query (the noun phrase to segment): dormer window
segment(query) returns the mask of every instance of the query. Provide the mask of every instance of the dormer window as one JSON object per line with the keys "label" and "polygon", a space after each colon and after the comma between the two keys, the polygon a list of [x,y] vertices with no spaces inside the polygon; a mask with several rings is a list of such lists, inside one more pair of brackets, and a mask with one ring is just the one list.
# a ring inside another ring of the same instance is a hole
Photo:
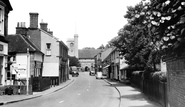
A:
{"label": "dormer window", "polygon": [[51,43],[46,43],[46,54],[47,56],[51,56]]}
{"label": "dormer window", "polygon": [[4,7],[2,6],[0,6],[0,35],[4,35]]}

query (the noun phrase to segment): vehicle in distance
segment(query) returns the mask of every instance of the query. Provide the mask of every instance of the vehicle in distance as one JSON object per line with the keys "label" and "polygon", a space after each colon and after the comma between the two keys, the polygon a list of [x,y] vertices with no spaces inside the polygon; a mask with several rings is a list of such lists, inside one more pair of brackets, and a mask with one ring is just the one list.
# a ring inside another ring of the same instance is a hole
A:
{"label": "vehicle in distance", "polygon": [[96,75],[96,79],[102,79],[103,77],[102,72],[97,72]]}
{"label": "vehicle in distance", "polygon": [[79,75],[80,74],[76,71],[72,71],[72,77],[78,77]]}
{"label": "vehicle in distance", "polygon": [[89,73],[90,77],[91,76],[95,75],[95,71],[91,70]]}

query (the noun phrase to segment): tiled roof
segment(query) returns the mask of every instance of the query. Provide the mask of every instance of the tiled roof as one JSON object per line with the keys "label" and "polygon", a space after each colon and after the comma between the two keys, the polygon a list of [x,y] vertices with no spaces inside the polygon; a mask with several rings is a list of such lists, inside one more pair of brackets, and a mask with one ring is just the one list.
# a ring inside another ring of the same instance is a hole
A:
{"label": "tiled roof", "polygon": [[106,58],[107,58],[110,53],[115,49],[113,48],[109,48],[107,49],[104,51],[103,51],[101,56],[102,60],[102,61]]}
{"label": "tiled roof", "polygon": [[29,48],[29,51],[32,52],[38,52],[42,53],[36,46],[33,42],[26,37],[22,35],[17,34],[15,35],[10,35],[6,36],[6,40],[7,39],[9,43],[8,44],[8,52],[14,52],[18,53],[17,52],[21,53],[25,53],[27,52],[27,48]]}
{"label": "tiled roof", "polygon": [[98,54],[100,51],[101,53],[101,49],[80,49],[78,50],[79,54],[79,59],[87,59],[94,58],[94,56]]}

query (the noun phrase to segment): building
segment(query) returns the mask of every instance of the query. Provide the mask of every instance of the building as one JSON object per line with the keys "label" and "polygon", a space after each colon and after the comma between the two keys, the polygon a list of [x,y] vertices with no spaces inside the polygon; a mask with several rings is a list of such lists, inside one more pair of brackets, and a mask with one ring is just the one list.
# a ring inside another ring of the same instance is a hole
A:
{"label": "building", "polygon": [[40,50],[44,55],[43,67],[42,76],[44,78],[48,78],[52,81],[50,81],[51,86],[53,86],[58,85],[66,80],[67,80],[68,76],[68,60],[68,49],[66,45],[61,41],[59,41],[59,39],[53,36],[53,32],[48,30],[47,25],[48,27],[48,24],[43,22],[40,23],[40,28],[38,28],[38,18],[39,14],[37,13],[30,13],[30,25],[28,28],[24,27],[19,28],[21,27],[16,28],[16,32],[17,34],[21,34],[25,36],[31,40]]}
{"label": "building", "polygon": [[101,53],[102,49],[80,49],[79,52],[79,61],[81,65],[82,70],[86,71],[91,70],[96,70],[94,69],[95,67],[95,58],[94,60],[95,55],[97,55],[100,51]]}
{"label": "building", "polygon": [[[26,88],[21,88],[19,89],[23,89],[18,92],[18,86],[25,87],[27,83],[27,77],[29,81],[29,87],[30,85],[29,91],[31,95],[33,88],[33,92],[37,86],[38,87],[42,85],[42,83],[38,82],[36,82],[32,83],[33,80],[42,78],[42,72],[43,58],[44,54],[38,49],[36,45],[26,37],[22,35],[18,34],[14,34],[16,35],[9,35],[5,38],[9,41],[8,48],[8,65],[6,75],[6,85],[14,85],[14,94],[26,94],[26,90],[22,90]],[[15,91],[16,89],[17,91],[17,92]],[[27,76],[28,74],[28,78]]]}
{"label": "building", "polygon": [[69,49],[68,54],[70,56],[76,56],[74,57],[79,58],[78,51],[78,34],[76,34],[75,33],[74,38],[71,38],[67,40],[67,45]]}
{"label": "building", "polygon": [[0,20],[0,86],[4,86],[6,84],[5,81],[6,77],[5,79],[6,75],[5,75],[6,73],[7,62],[8,50],[8,41],[4,38],[7,36],[8,32],[8,16],[9,12],[13,10],[11,5],[9,1],[10,0],[0,0],[0,17],[1,15]]}

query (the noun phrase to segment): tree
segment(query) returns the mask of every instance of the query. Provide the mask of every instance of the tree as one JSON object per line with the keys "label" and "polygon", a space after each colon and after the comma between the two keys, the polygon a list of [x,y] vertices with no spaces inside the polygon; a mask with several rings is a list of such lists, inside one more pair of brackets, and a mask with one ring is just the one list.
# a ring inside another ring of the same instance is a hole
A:
{"label": "tree", "polygon": [[105,46],[103,44],[98,48],[96,49],[105,49]]}
{"label": "tree", "polygon": [[128,9],[127,14],[123,17],[127,18],[128,22],[129,23],[119,30],[117,39],[111,41],[113,45],[117,47],[120,51],[122,55],[124,55],[127,62],[130,66],[143,69],[146,68],[153,68],[155,71],[155,64],[158,63],[159,63],[160,58],[158,58],[160,54],[159,53],[158,49],[154,41],[155,39],[152,34],[151,31],[152,30],[151,27],[151,14],[150,10],[151,6],[150,3],[146,2],[140,2],[140,3],[133,7],[132,6],[128,7]]}
{"label": "tree", "polygon": [[69,66],[75,66],[80,67],[81,66],[79,60],[74,56],[69,56]]}
{"label": "tree", "polygon": [[[154,36],[159,39],[155,42],[159,42],[161,43],[161,47],[160,47],[163,51],[164,52],[177,54],[181,53],[183,48],[185,44],[185,37],[184,39],[185,33],[185,2],[182,0],[151,0],[151,11],[153,12],[152,17],[154,17],[152,21],[158,24],[158,28],[154,31],[155,33],[155,35]],[[162,54],[167,54],[165,53],[164,53]]]}

